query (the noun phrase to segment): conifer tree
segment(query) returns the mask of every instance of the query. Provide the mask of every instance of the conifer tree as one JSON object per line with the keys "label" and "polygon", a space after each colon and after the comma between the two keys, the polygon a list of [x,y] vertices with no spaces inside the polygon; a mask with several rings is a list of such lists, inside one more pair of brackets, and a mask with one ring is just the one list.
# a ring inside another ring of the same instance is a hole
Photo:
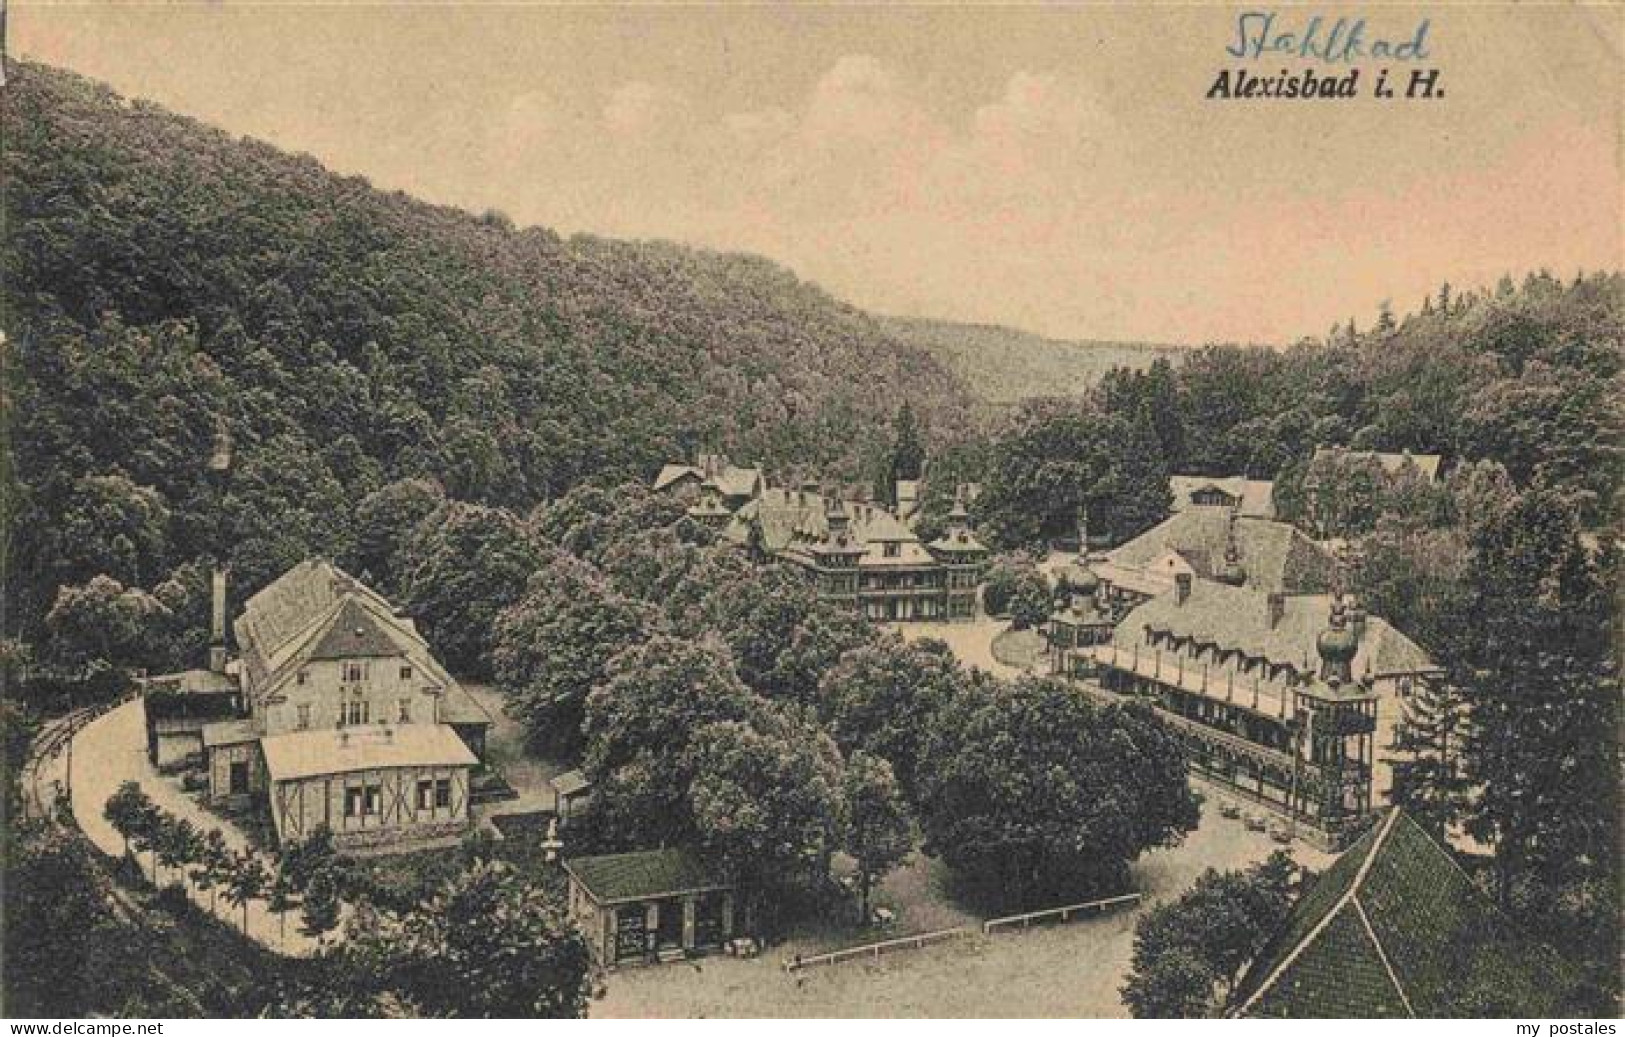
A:
{"label": "conifer tree", "polygon": [[1462,760],[1467,739],[1468,705],[1458,686],[1446,682],[1420,681],[1405,704],[1405,714],[1396,726],[1391,750],[1396,754],[1389,759],[1394,777],[1390,797],[1394,804],[1405,808],[1415,820],[1440,840],[1462,819],[1471,789]]}

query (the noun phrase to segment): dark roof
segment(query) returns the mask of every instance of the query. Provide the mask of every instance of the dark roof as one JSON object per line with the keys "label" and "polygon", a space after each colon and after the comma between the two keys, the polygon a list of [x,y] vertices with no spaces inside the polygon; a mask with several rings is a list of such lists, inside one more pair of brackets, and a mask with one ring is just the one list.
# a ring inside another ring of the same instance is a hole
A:
{"label": "dark roof", "polygon": [[[1132,650],[1148,628],[1240,651],[1249,656],[1311,672],[1321,667],[1317,642],[1331,615],[1332,599],[1325,595],[1296,595],[1283,597],[1281,619],[1271,626],[1268,594],[1200,579],[1193,582],[1186,600],[1181,604],[1176,591],[1166,592],[1132,609],[1119,626],[1114,639],[1124,651]],[[1355,676],[1375,678],[1433,672],[1437,667],[1422,649],[1379,616],[1367,616],[1352,665]]]}
{"label": "dark roof", "polygon": [[1332,865],[1300,900],[1282,930],[1259,957],[1240,986],[1237,1015],[1300,1018],[1446,1017],[1462,1013],[1458,997],[1465,991],[1493,989],[1521,1008],[1521,1017],[1560,1015],[1562,997],[1571,984],[1564,965],[1551,951],[1526,941],[1443,849],[1397,807]]}
{"label": "dark roof", "polygon": [[[1331,553],[1289,524],[1244,516],[1235,519],[1235,536],[1249,589],[1297,594],[1322,593],[1330,589],[1336,562]],[[1143,570],[1171,551],[1182,556],[1202,579],[1213,579],[1223,562],[1232,520],[1228,509],[1194,507],[1182,511],[1150,530],[1107,554],[1108,562],[1132,570]]]}
{"label": "dark roof", "polygon": [[323,559],[310,559],[295,566],[248,600],[234,628],[241,651],[240,663],[243,691],[259,701],[272,695],[310,660],[370,656],[403,657],[448,694],[442,709],[444,719],[461,723],[489,722],[489,714],[475,704],[466,703],[456,680],[441,666],[411,619],[400,614],[387,599]]}
{"label": "dark roof", "polygon": [[1239,511],[1242,516],[1275,519],[1273,500],[1273,482],[1265,480],[1254,480],[1239,476],[1213,477],[1182,475],[1172,475],[1168,481],[1173,499],[1173,511],[1178,512],[1194,506],[1192,495],[1206,488],[1218,489],[1239,502]]}
{"label": "dark roof", "polygon": [[461,725],[491,725],[494,720],[485,706],[476,699],[472,693],[462,686],[453,682],[445,691],[440,704],[438,716],[442,723]]}
{"label": "dark roof", "polygon": [[352,598],[344,601],[337,615],[314,646],[308,658],[315,660],[394,656],[405,654],[398,644],[381,628],[368,610]]}
{"label": "dark roof", "polygon": [[[777,487],[765,490],[761,496],[740,508],[723,534],[735,542],[746,543],[752,525],[760,529],[763,548],[776,553],[796,545],[798,537],[808,541],[824,541],[828,536],[828,511],[830,503],[822,493]],[[837,500],[836,505],[847,517],[852,539],[860,545],[878,541],[917,543],[918,537],[893,514],[878,506]]]}
{"label": "dark roof", "polygon": [[575,858],[565,861],[565,868],[600,905],[670,896],[674,894],[731,888],[731,884],[715,876],[689,851],[677,848],[664,849]]}

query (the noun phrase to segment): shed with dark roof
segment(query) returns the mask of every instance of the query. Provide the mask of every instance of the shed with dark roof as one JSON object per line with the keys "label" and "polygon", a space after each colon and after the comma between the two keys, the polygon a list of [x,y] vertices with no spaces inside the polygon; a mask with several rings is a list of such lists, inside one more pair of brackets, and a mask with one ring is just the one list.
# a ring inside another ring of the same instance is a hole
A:
{"label": "shed with dark roof", "polygon": [[666,848],[568,859],[563,863],[569,882],[571,912],[585,936],[594,959],[604,965],[670,960],[717,948],[736,934],[735,886],[687,849]]}

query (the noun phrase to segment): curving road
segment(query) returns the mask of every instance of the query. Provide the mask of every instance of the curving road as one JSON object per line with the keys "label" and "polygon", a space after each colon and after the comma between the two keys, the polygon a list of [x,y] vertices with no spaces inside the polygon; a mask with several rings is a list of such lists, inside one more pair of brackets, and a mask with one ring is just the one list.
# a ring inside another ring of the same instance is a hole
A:
{"label": "curving road", "polygon": [[[146,758],[143,701],[133,698],[83,727],[73,740],[71,787],[74,818],[85,835],[103,852],[116,859],[124,854],[124,841],[104,816],[106,802],[124,781],[137,781],[157,806],[205,831],[219,828],[229,848],[238,853],[250,847],[244,834],[227,820],[208,811],[182,792],[176,783],[159,775]],[[305,956],[317,949],[317,942],[298,932],[299,911],[289,912],[285,940],[280,934],[282,925],[263,899],[248,902],[247,934],[279,954]],[[67,781],[68,753],[41,762],[40,784]],[[243,928],[243,911],[218,897],[214,915],[236,928]],[[189,890],[195,903],[208,911],[211,897]],[[270,870],[276,866],[273,858],[261,853],[262,863]],[[176,873],[163,874],[165,882],[179,879]]]}

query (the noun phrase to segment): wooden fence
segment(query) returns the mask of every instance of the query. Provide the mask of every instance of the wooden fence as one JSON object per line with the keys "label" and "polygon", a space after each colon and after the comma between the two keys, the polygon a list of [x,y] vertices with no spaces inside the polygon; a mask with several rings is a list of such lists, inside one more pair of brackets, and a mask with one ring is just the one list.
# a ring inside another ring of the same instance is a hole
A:
{"label": "wooden fence", "polygon": [[[816,965],[832,965],[859,958],[877,958],[890,951],[905,949],[919,949],[926,946],[970,935],[974,930],[963,926],[895,938],[809,956],[799,956],[784,963],[785,970],[792,972]],[[1138,903],[1143,897],[1139,892],[1114,897],[988,920],[981,924],[982,935],[990,935],[1002,928],[1019,926],[1024,929],[1034,924],[1056,919],[1062,922],[1070,921],[1074,915],[1103,912],[1119,906]]]}
{"label": "wooden fence", "polygon": [[[116,699],[92,706],[82,707],[46,722],[38,732],[18,775],[23,816],[29,819],[50,818],[55,805],[55,789],[46,787],[41,781],[41,771],[45,764],[68,752],[71,761],[72,741],[82,729],[106,713],[139,696],[139,689],[133,689]],[[71,773],[64,776],[71,781]]]}
{"label": "wooden fence", "polygon": [[1088,912],[1102,912],[1118,906],[1139,902],[1143,897],[1139,892],[1109,898],[988,920],[982,924],[983,934],[991,934],[999,929],[1020,925],[1024,930],[1033,924],[1055,919],[1064,922],[1070,921],[1073,915]]}
{"label": "wooden fence", "polygon": [[785,969],[791,972],[816,965],[835,964],[861,957],[877,958],[888,951],[903,949],[919,949],[929,945],[969,935],[973,931],[967,927],[955,927],[930,932],[901,937],[810,956],[798,956],[785,962]]}

